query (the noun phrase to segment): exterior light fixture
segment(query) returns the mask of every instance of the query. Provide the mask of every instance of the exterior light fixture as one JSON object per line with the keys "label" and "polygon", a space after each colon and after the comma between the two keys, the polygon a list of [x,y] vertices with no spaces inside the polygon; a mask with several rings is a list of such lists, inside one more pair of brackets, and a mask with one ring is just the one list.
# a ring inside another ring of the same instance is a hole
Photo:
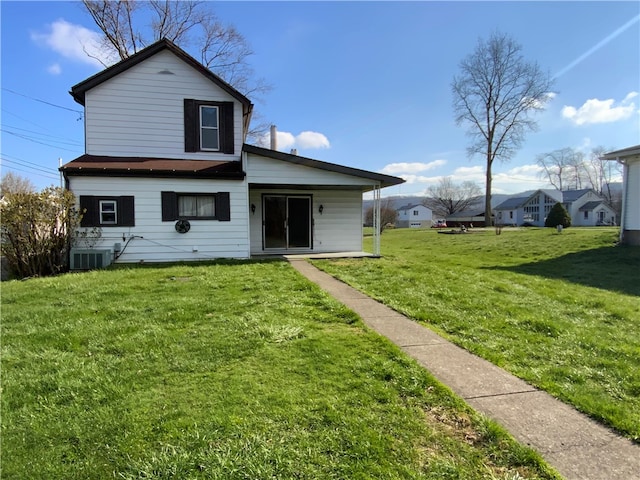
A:
{"label": "exterior light fixture", "polygon": [[319,213],[322,215],[323,214],[324,206],[321,204],[319,207]]}
{"label": "exterior light fixture", "polygon": [[252,203],[251,206],[251,210],[252,214],[255,214],[256,209],[256,205]]}

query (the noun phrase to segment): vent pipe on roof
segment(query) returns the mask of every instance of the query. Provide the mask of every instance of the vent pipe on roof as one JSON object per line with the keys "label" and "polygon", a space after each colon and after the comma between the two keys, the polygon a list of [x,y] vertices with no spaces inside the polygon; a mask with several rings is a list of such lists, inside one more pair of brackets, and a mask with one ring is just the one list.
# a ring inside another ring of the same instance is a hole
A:
{"label": "vent pipe on roof", "polygon": [[276,125],[271,125],[270,130],[270,146],[271,150],[277,150],[277,129]]}
{"label": "vent pipe on roof", "polygon": [[297,157],[298,153],[297,149],[293,148],[295,149],[291,149],[290,154],[292,155],[296,155]]}

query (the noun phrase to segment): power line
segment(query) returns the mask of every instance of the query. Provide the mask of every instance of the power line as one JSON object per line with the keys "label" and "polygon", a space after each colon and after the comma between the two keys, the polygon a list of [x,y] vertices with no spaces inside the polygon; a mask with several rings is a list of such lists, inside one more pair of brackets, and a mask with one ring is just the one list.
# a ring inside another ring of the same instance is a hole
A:
{"label": "power line", "polygon": [[[39,133],[31,130],[21,128],[8,125],[5,124],[4,127],[19,130],[39,136],[45,137],[49,137],[52,139],[51,141],[65,145],[69,145],[81,147],[82,145],[76,141],[68,142],[55,139],[60,137],[58,137],[51,135]],[[10,134],[23,135],[26,137],[33,139],[35,137],[29,137],[23,134],[17,134],[8,130],[0,129],[5,132]],[[47,140],[46,138],[40,140]]]}
{"label": "power line", "polygon": [[8,159],[2,158],[3,163],[8,163],[13,164],[13,163],[23,167],[31,169],[35,171],[39,171],[45,173],[53,175],[51,171],[51,170],[46,169],[38,167],[35,167],[25,163],[15,160]]}
{"label": "power line", "polygon": [[59,178],[60,177],[49,174],[44,174],[27,170],[26,170],[12,166],[7,166],[7,168],[14,171],[18,171],[30,174],[30,175],[34,175],[42,177],[47,178],[58,180]]}
{"label": "power line", "polygon": [[83,111],[79,110],[73,109],[48,102],[25,94],[20,93],[4,87],[1,89],[11,93],[26,98],[54,107],[62,109],[83,115]]}
{"label": "power line", "polygon": [[80,152],[78,150],[74,150],[43,142],[36,140],[25,135],[17,134],[19,133],[12,132],[2,129],[0,129],[1,130],[6,133],[29,141],[43,145],[62,150],[70,151],[76,153]]}
{"label": "power line", "polygon": [[5,157],[8,157],[7,160],[11,160],[25,163],[35,167],[42,168],[48,168],[41,165],[33,162],[31,162],[23,159],[14,155],[9,154],[5,153],[0,154]]}
{"label": "power line", "polygon": [[[82,146],[82,144],[76,140],[70,138],[47,134],[31,130],[18,127],[11,125],[4,124],[4,128],[9,128],[14,130],[18,130],[42,137],[48,137],[59,143],[70,145]],[[67,142],[62,141],[57,139],[67,140]]]}

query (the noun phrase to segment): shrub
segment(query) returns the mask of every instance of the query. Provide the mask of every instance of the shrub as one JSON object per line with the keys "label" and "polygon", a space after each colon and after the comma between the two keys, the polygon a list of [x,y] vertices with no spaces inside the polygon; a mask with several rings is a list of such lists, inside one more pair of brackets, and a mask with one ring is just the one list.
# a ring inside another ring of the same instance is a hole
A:
{"label": "shrub", "polygon": [[566,228],[571,226],[571,218],[569,214],[565,208],[562,204],[558,202],[552,208],[547,217],[545,221],[545,227],[556,227],[561,224],[565,229]]}
{"label": "shrub", "polygon": [[56,274],[68,270],[68,254],[76,229],[80,224],[81,214],[75,209],[75,196],[70,192],[61,188],[49,187],[38,193],[23,191],[8,192],[3,198],[0,207],[2,218],[1,235],[2,239],[1,250],[13,275],[19,278]]}

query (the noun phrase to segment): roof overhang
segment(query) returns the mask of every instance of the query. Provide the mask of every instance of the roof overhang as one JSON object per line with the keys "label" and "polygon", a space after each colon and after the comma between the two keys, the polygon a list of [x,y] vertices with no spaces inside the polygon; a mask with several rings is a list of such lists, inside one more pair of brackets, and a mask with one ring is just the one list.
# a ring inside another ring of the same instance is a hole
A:
{"label": "roof overhang", "polygon": [[605,160],[611,160],[623,162],[629,160],[640,160],[640,144],[635,146],[630,147],[623,149],[614,151],[604,154],[601,158]]}
{"label": "roof overhang", "polygon": [[[322,161],[300,156],[281,152],[252,145],[244,144],[243,151],[253,154],[294,164],[347,175],[362,179],[371,180],[371,185],[354,185],[354,189],[360,189],[364,191],[370,191],[377,187],[382,188],[401,184],[406,181],[401,178],[332,163]],[[326,186],[334,189],[343,187],[333,186]],[[274,185],[269,185],[270,188],[274,188]],[[291,185],[287,185],[286,188],[291,188]],[[319,186],[313,186],[314,189]]]}
{"label": "roof overhang", "polygon": [[241,162],[233,161],[189,160],[156,158],[99,156],[86,154],[63,165],[59,170],[66,176],[98,176],[183,178],[197,178],[243,180],[246,175],[242,168]]}

